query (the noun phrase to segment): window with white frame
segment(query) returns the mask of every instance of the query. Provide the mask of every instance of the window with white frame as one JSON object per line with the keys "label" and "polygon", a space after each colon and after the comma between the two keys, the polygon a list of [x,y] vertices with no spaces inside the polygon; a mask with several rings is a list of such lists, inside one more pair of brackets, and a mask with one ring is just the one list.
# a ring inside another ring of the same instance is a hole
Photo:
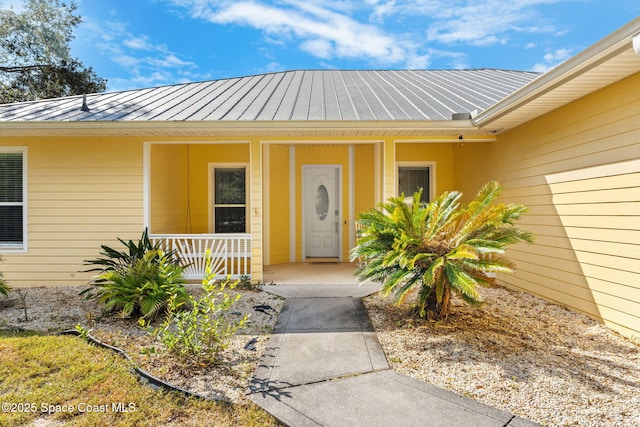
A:
{"label": "window with white frame", "polygon": [[16,148],[0,147],[0,251],[25,250],[26,248],[26,148]]}
{"label": "window with white frame", "polygon": [[212,191],[212,227],[214,233],[247,233],[247,219],[248,205],[247,200],[248,190],[247,165],[223,165],[215,164],[211,165]]}
{"label": "window with white frame", "polygon": [[405,198],[410,200],[415,192],[422,188],[423,190],[421,198],[422,202],[430,202],[433,185],[432,173],[434,168],[433,164],[421,163],[399,163],[397,169],[398,185],[397,196],[404,194]]}

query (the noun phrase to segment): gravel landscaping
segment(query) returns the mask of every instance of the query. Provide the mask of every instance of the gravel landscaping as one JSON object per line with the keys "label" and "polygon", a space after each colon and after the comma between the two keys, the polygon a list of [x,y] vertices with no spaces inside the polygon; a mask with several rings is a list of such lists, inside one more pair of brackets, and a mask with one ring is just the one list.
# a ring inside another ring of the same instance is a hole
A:
{"label": "gravel landscaping", "polygon": [[451,314],[446,322],[415,320],[408,306],[396,307],[389,299],[378,296],[366,298],[365,303],[381,344],[393,370],[472,398],[547,426],[640,426],[640,346],[587,317],[531,295],[502,288],[480,288],[485,303],[477,310],[456,299]]}
{"label": "gravel landscaping", "polygon": [[[548,426],[603,426],[640,425],[640,346],[581,314],[573,312],[530,295],[499,288],[479,289],[487,303],[477,310],[455,299],[451,314],[446,322],[414,319],[408,304],[397,308],[389,298],[371,296],[364,301],[392,369]],[[113,315],[103,316],[100,306],[79,296],[77,287],[26,288],[27,322],[20,295],[14,290],[8,298],[0,298],[0,329],[17,328],[57,332],[82,324],[99,340],[125,349],[142,369],[176,386],[213,398],[239,402],[245,399],[248,382],[261,356],[283,300],[265,292],[243,290],[233,314],[251,313],[249,324],[232,340],[216,366],[199,366],[162,354],[162,348],[131,320],[122,320]],[[197,294],[199,288],[195,285],[190,291]]]}

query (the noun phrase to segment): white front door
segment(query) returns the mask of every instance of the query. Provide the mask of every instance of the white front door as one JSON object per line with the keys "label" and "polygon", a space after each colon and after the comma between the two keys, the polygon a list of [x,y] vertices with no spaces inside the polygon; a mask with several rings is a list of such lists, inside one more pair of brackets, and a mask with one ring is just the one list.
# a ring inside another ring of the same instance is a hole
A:
{"label": "white front door", "polygon": [[337,258],[340,254],[339,250],[340,246],[340,208],[339,204],[340,190],[340,166],[326,165],[319,166],[305,165],[303,169],[303,226],[305,241],[305,256],[309,258],[324,257]]}

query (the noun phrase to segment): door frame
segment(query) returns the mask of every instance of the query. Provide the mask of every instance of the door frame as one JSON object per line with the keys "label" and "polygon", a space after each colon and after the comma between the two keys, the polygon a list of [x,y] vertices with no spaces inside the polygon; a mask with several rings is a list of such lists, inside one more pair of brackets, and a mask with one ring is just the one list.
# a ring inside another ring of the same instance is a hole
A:
{"label": "door frame", "polygon": [[314,169],[331,168],[337,170],[337,177],[336,194],[339,213],[338,217],[337,258],[341,263],[343,260],[342,248],[343,236],[343,229],[342,225],[344,216],[342,195],[343,191],[343,168],[342,164],[303,164],[301,167],[301,201],[302,243],[302,261],[305,262],[307,258],[306,251],[307,221],[305,192],[306,188],[306,171]]}

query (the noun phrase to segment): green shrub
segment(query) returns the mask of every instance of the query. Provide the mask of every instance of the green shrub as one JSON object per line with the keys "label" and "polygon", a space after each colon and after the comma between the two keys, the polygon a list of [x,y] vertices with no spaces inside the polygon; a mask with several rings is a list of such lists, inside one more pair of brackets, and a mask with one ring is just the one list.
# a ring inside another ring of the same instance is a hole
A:
{"label": "green shrub", "polygon": [[[125,246],[125,250],[119,251],[110,247],[105,245],[101,245],[102,250],[99,254],[103,256],[92,260],[85,260],[84,265],[95,265],[97,267],[84,271],[102,273],[109,270],[120,269],[131,267],[148,252],[153,251],[159,254],[162,249],[163,242],[159,242],[154,245],[150,240],[148,234],[148,229],[145,229],[137,243],[130,240],[127,242],[119,238],[117,239]],[[175,255],[175,251],[164,252],[166,256],[171,258]],[[93,282],[100,282],[100,278]]]}
{"label": "green shrub", "polygon": [[160,249],[160,244],[151,245],[146,229],[138,243],[117,239],[127,247],[125,251],[118,251],[102,244],[101,258],[85,261],[85,265],[95,265],[100,266],[86,271],[95,271],[100,272],[91,283],[92,286],[80,292],[88,298],[96,298],[104,304],[107,310],[119,310],[123,318],[137,314],[146,317],[152,317],[166,309],[170,299],[175,306],[188,302],[188,294],[184,285],[186,281],[183,274],[184,268],[177,263],[172,252],[167,253]]}
{"label": "green shrub", "polygon": [[5,296],[3,297],[8,297],[8,294],[11,289],[8,285],[4,280],[0,279],[0,295]]}
{"label": "green shrub", "polygon": [[104,280],[97,284],[100,288],[96,295],[99,300],[104,303],[107,310],[120,310],[121,317],[128,317],[134,314],[139,314],[145,317],[153,317],[168,306],[169,302],[176,307],[188,302],[188,294],[184,285],[185,281],[183,273],[184,268],[178,265],[159,250],[152,250],[147,252],[131,266],[104,271],[99,277]]}
{"label": "green shrub", "polygon": [[[2,295],[5,297],[7,297],[9,292],[11,289],[8,285],[5,280],[2,279],[3,276],[1,272],[0,273],[0,295]],[[2,260],[0,256],[0,258],[0,263]]]}
{"label": "green shrub", "polygon": [[228,346],[228,340],[247,322],[248,314],[237,321],[229,318],[229,312],[239,299],[240,295],[232,296],[228,291],[233,290],[239,282],[228,279],[221,281],[217,281],[211,267],[211,258],[208,250],[206,257],[206,272],[202,281],[203,295],[197,300],[190,296],[188,306],[192,308],[185,310],[183,304],[176,304],[175,300],[171,301],[166,319],[156,328],[151,328],[148,322],[141,320],[141,326],[146,327],[149,332],[165,345],[168,351],[180,357],[202,363],[215,363],[219,353]]}
{"label": "green shrub", "polygon": [[406,296],[417,291],[417,307],[419,315],[423,318],[429,310],[442,319],[449,314],[451,291],[458,293],[468,304],[477,305],[482,301],[476,290],[476,285],[485,285],[494,283],[493,273],[513,271],[513,266],[503,255],[507,246],[519,242],[533,242],[533,234],[513,224],[527,210],[523,205],[494,203],[499,195],[501,188],[497,182],[490,182],[483,187],[469,204],[460,204],[462,194],[458,192],[446,192],[427,204],[420,202],[421,191],[415,193],[411,204],[406,204],[403,197],[391,198],[381,206],[381,211],[373,209],[360,215],[359,220],[364,229],[352,252],[352,257],[365,261],[358,271],[358,277],[362,280],[380,281],[385,294],[394,293],[399,305]]}

